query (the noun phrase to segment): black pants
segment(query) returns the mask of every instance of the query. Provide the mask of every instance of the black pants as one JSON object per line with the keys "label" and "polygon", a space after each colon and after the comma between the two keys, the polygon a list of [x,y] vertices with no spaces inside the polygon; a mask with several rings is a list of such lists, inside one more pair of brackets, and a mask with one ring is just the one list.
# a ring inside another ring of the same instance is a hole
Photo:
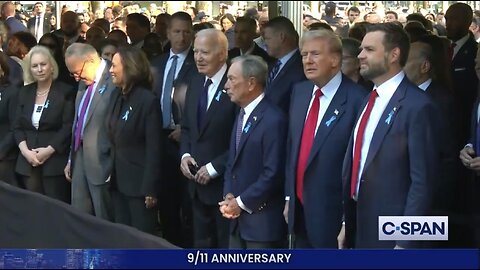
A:
{"label": "black pants", "polygon": [[222,216],[218,205],[211,205],[205,204],[199,200],[197,196],[195,196],[192,201],[194,231],[194,248],[228,248],[229,226],[229,220]]}
{"label": "black pants", "polygon": [[237,227],[231,235],[230,233],[229,244],[229,248],[232,249],[263,249],[280,248],[282,247],[280,242],[268,242],[250,241],[244,240],[241,236],[239,231],[238,226]]}
{"label": "black pants", "polygon": [[114,190],[112,193],[112,197],[114,212],[114,218],[115,222],[127,225],[138,229],[147,233],[154,234],[155,230],[156,220],[156,207],[150,208],[146,208],[145,203],[145,197],[135,197],[127,196],[118,191]]}
{"label": "black pants", "polygon": [[295,208],[295,217],[294,230],[295,234],[294,247],[297,248],[313,248],[308,238],[306,228],[304,211],[302,203],[297,199],[299,198],[294,198],[296,199]]}
{"label": "black pants", "polygon": [[66,180],[64,175],[56,176],[44,176],[42,173],[42,167],[36,167],[32,168],[30,176],[26,176],[22,175],[21,180],[23,184],[27,190],[43,194],[49,197],[60,200],[69,204],[70,204],[71,194],[71,184]]}
{"label": "black pants", "polygon": [[16,160],[3,160],[5,161],[0,161],[0,180],[9,184],[16,187],[21,187],[20,182],[19,184],[18,178],[15,172],[15,168]]}

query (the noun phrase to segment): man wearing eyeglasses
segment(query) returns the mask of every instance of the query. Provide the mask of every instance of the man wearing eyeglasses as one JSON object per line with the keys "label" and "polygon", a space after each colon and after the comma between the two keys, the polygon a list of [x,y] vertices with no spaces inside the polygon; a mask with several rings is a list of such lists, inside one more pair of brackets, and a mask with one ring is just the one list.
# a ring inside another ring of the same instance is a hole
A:
{"label": "man wearing eyeglasses", "polygon": [[65,169],[65,177],[72,182],[72,205],[80,210],[111,221],[111,201],[109,193],[111,164],[110,151],[110,144],[107,137],[104,125],[106,112],[110,97],[115,87],[109,72],[110,66],[107,62],[99,57],[94,47],[87,44],[75,43],[69,46],[65,53],[65,59],[66,65],[72,77],[79,82],[78,94],[76,98],[75,115],[72,133],[73,134],[69,161]]}

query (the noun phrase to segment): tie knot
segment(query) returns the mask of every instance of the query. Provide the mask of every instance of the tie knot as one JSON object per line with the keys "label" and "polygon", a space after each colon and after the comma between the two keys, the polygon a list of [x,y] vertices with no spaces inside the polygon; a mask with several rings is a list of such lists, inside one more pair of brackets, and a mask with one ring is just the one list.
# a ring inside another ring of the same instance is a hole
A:
{"label": "tie knot", "polygon": [[282,63],[280,60],[277,60],[275,64],[276,67],[280,67]]}
{"label": "tie knot", "polygon": [[374,89],[371,93],[370,95],[370,99],[374,99],[379,96],[378,93],[376,89]]}
{"label": "tie knot", "polygon": [[211,79],[210,78],[206,80],[208,81],[205,82],[204,88],[207,88],[208,87],[213,83]]}
{"label": "tie knot", "polygon": [[315,97],[315,98],[319,98],[324,95],[323,94],[323,93],[321,89],[317,87],[314,93]]}
{"label": "tie knot", "polygon": [[178,59],[178,55],[175,55],[175,54],[170,57],[173,61],[174,61]]}
{"label": "tie knot", "polygon": [[452,49],[456,47],[458,45],[454,42],[453,43],[452,42],[450,46]]}

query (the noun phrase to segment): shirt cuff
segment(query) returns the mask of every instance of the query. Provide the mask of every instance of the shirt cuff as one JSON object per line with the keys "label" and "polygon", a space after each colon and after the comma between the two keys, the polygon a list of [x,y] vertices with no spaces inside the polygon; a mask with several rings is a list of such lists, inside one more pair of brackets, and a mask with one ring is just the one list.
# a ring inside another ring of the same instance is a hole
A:
{"label": "shirt cuff", "polygon": [[464,148],[468,147],[473,148],[473,144],[469,143],[465,145]]}
{"label": "shirt cuff", "polygon": [[209,174],[212,179],[217,177],[218,175],[217,171],[216,171],[211,162],[207,164],[206,163],[206,168]]}
{"label": "shirt cuff", "polygon": [[240,197],[239,195],[238,197],[236,197],[237,204],[238,204],[240,208],[250,214],[252,214],[253,211],[252,211],[248,208],[245,206]]}
{"label": "shirt cuff", "polygon": [[290,200],[290,196],[285,196],[285,201],[289,201]]}
{"label": "shirt cuff", "polygon": [[188,153],[186,153],[182,155],[181,159],[182,161],[185,157],[189,157],[192,156]]}

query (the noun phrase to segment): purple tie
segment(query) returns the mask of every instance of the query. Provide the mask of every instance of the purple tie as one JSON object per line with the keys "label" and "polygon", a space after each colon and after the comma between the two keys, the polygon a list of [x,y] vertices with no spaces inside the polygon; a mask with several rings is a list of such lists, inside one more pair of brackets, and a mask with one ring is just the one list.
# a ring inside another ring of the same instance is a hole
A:
{"label": "purple tie", "polygon": [[90,102],[91,96],[93,92],[93,88],[94,84],[93,82],[87,89],[80,112],[80,113],[77,120],[75,131],[74,152],[75,152],[79,149],[80,145],[82,132],[83,128],[84,118],[85,120],[86,111]]}

